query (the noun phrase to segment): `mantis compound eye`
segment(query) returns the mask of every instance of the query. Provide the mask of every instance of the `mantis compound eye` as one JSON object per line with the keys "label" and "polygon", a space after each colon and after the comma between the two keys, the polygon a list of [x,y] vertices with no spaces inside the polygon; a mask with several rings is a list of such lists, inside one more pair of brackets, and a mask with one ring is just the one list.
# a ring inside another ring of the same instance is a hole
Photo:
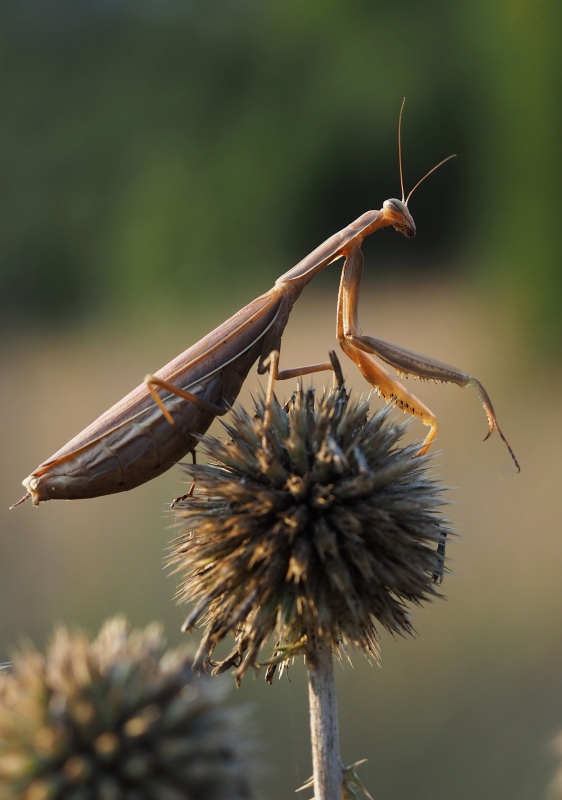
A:
{"label": "mantis compound eye", "polygon": [[383,205],[383,209],[388,218],[389,222],[394,226],[396,230],[400,232],[408,238],[414,238],[416,231],[416,227],[412,217],[406,205],[403,201],[394,198],[385,201]]}
{"label": "mantis compound eye", "polygon": [[384,201],[383,208],[389,211],[392,211],[399,214],[404,215],[410,212],[407,212],[407,208],[403,201],[394,198]]}

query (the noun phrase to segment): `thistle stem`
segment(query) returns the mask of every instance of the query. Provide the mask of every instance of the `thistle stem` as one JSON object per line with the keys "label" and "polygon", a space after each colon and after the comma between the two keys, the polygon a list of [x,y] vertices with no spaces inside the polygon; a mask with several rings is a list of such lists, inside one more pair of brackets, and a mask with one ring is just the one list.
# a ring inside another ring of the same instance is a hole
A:
{"label": "thistle stem", "polygon": [[314,789],[314,800],[341,800],[342,796],[343,772],[339,749],[338,721],[332,651],[328,637],[317,636],[308,644],[307,655],[309,699]]}

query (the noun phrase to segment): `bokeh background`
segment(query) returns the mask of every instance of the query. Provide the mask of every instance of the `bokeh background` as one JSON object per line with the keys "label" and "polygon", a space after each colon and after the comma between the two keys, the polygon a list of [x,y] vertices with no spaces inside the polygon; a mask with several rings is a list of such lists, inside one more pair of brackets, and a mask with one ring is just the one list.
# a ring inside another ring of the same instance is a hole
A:
{"label": "bokeh background", "polygon": [[[560,232],[562,7],[558,0],[427,0],[385,4],[360,0],[183,0],[3,0],[0,5],[0,366],[2,377],[0,439],[0,646],[2,658],[25,635],[41,645],[57,620],[96,630],[105,617],[120,610],[136,625],[160,618],[174,643],[185,611],[173,605],[175,583],[162,564],[174,528],[165,504],[185,489],[180,468],[123,496],[6,510],[22,494],[21,479],[126,392],[249,301],[329,235],[389,197],[399,196],[396,126],[401,99],[407,97],[402,130],[406,187],[449,152],[460,154],[419,188],[409,203],[419,232],[413,243],[386,229],[364,244],[367,264],[360,312],[364,330],[455,364],[478,376],[492,395],[501,423],[523,467],[518,476],[497,434],[484,445],[485,419],[475,395],[456,387],[414,386],[441,422],[435,470],[450,489],[447,513],[462,536],[449,548],[451,575],[443,586],[449,600],[414,613],[419,638],[397,641],[383,635],[380,668],[358,657],[337,672],[344,760],[370,759],[360,773],[377,800],[403,797],[529,800],[544,797],[553,770],[552,737],[562,726],[562,560],[560,464],[562,450],[561,335],[562,281]],[[300,663],[272,687],[248,678],[232,702],[253,703],[268,770],[262,793],[273,800],[291,795],[310,773],[305,671]],[[283,344],[284,366],[322,360],[334,343],[337,264],[308,287],[294,310]],[[349,385],[362,392],[366,387],[351,364],[345,366]],[[260,382],[253,371],[246,385],[255,392]],[[410,435],[419,438],[426,432],[415,422]]]}

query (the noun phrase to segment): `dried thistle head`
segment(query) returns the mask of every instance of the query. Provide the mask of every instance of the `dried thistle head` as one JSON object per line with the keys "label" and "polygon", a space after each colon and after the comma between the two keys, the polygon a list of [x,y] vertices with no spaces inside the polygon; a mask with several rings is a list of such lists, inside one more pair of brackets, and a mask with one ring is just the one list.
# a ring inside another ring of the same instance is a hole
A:
{"label": "dried thistle head", "polygon": [[186,649],[167,651],[160,627],[154,624],[141,631],[130,631],[123,619],[116,618],[106,623],[93,643],[84,635],[58,629],[45,657],[30,646],[15,656],[12,672],[0,674],[0,797],[22,800],[153,800],[239,800],[250,797],[238,715],[221,707],[224,686],[194,675]]}
{"label": "dried thistle head", "polygon": [[[298,391],[284,409],[273,402],[266,450],[262,449],[264,400],[257,400],[255,418],[238,406],[226,428],[231,440],[222,442],[208,436],[202,441],[214,464],[185,466],[197,485],[195,496],[183,498],[176,507],[187,528],[173,548],[170,562],[185,578],[177,594],[180,602],[196,603],[183,628],[187,631],[203,618],[205,630],[195,661],[196,668],[212,668],[215,674],[235,665],[238,680],[250,666],[257,666],[259,653],[273,633],[277,639],[266,678],[270,680],[275,666],[306,650],[306,641],[316,634],[329,635],[334,650],[349,644],[361,648],[367,655],[378,656],[376,623],[393,633],[412,633],[407,603],[419,604],[438,595],[435,583],[442,577],[444,541],[448,531],[436,510],[443,503],[437,483],[428,475],[427,458],[412,458],[419,445],[397,446],[406,426],[388,422],[389,407],[370,417],[367,399],[351,400],[344,389],[334,389],[316,403],[314,390]],[[230,632],[237,642],[229,656],[222,662],[211,661],[216,646]]]}

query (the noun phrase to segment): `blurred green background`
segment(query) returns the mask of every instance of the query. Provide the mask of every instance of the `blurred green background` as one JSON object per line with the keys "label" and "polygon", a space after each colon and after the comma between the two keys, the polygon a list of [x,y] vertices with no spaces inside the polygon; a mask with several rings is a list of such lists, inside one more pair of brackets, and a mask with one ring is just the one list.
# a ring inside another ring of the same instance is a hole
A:
{"label": "blurred green background", "polygon": [[[364,330],[459,365],[479,377],[492,395],[502,424],[523,466],[517,477],[497,434],[484,446],[485,421],[475,396],[454,387],[414,386],[440,420],[438,471],[455,502],[448,513],[464,536],[450,548],[454,573],[443,585],[450,601],[415,614],[418,641],[383,638],[381,670],[354,658],[354,667],[338,670],[343,758],[369,758],[361,774],[377,800],[402,797],[530,800],[543,796],[552,771],[549,741],[562,724],[562,557],[560,477],[562,284],[559,197],[561,182],[561,5],[559,0],[408,1],[393,5],[355,0],[300,1],[57,0],[0,4],[0,366],[2,372],[0,626],[2,655],[24,634],[41,644],[57,619],[96,630],[107,615],[123,610],[136,625],[162,618],[172,641],[178,641],[183,611],[172,604],[175,583],[161,567],[164,548],[174,533],[164,505],[184,489],[179,469],[124,496],[5,511],[21,494],[20,480],[126,392],[262,291],[322,240],[386,198],[400,196],[396,136],[398,111],[404,94],[403,148],[406,189],[451,151],[460,154],[418,189],[409,205],[419,230],[413,243],[386,229],[364,244],[367,263],[361,315]],[[310,774],[305,671],[300,664],[272,688],[250,679],[233,700],[254,703],[269,769],[263,793],[274,800],[290,795]],[[334,343],[336,264],[306,290],[294,311],[283,345],[284,366],[323,359]],[[349,383],[359,391],[366,387],[352,366],[345,365]],[[252,372],[247,389],[259,386]]]}

